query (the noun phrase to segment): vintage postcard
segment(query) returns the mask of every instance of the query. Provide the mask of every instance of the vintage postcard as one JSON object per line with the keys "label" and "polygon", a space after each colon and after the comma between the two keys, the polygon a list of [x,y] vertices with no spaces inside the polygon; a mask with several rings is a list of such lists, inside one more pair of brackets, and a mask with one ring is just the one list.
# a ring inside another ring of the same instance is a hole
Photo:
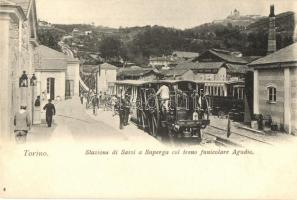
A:
{"label": "vintage postcard", "polygon": [[297,194],[297,47],[296,19],[297,1],[291,0],[142,0],[0,0],[0,97],[0,198],[67,198],[140,199],[297,199]]}

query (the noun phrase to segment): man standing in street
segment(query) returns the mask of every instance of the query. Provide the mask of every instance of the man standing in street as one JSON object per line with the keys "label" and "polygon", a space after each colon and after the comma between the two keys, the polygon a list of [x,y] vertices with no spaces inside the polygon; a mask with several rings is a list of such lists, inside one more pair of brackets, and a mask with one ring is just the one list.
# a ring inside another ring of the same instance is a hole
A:
{"label": "man standing in street", "polygon": [[168,106],[169,108],[169,97],[170,99],[169,92],[169,87],[165,85],[162,85],[157,92],[156,95],[160,95],[162,108],[163,112],[165,110],[166,113],[169,109]]}
{"label": "man standing in street", "polygon": [[128,124],[130,112],[130,99],[128,94],[125,94],[125,99],[124,97],[123,102],[124,118],[124,126],[127,126]]}
{"label": "man standing in street", "polygon": [[29,114],[26,110],[26,106],[21,106],[19,111],[15,114],[14,119],[15,130],[14,128],[16,142],[19,143],[25,143],[26,141],[26,137],[29,130],[30,130],[31,122]]}
{"label": "man standing in street", "polygon": [[55,107],[51,102],[53,100],[49,99],[47,104],[43,107],[43,110],[46,110],[46,120],[48,127],[51,127],[52,121],[52,116],[55,115],[56,112]]}

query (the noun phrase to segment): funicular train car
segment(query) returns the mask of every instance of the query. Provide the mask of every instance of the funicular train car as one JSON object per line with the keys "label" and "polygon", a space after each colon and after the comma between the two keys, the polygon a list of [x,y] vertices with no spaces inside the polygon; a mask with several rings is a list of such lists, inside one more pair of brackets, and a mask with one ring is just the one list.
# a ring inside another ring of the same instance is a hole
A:
{"label": "funicular train car", "polygon": [[[124,81],[119,81],[115,82],[117,95],[123,95],[123,91],[128,92],[130,96],[132,119],[139,127],[149,132],[153,136],[169,136],[170,138],[177,137],[196,137],[201,138],[201,134],[200,130],[204,128],[209,124],[208,111],[208,106],[206,98],[202,98],[201,90],[202,86],[192,81],[169,80],[147,81],[128,80]],[[170,95],[168,110],[165,110],[159,98],[156,94],[158,90],[162,85],[166,85],[169,89]],[[206,101],[204,108],[202,108],[202,101]]]}

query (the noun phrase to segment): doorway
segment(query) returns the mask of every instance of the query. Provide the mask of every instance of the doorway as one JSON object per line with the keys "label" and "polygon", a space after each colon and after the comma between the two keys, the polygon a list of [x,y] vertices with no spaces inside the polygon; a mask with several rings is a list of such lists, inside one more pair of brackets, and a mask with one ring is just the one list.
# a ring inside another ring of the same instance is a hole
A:
{"label": "doorway", "polygon": [[48,94],[50,99],[53,100],[54,100],[55,94],[55,78],[47,78],[47,94]]}
{"label": "doorway", "polygon": [[72,98],[70,97],[74,96],[74,81],[72,80],[66,80],[65,93],[65,97],[68,98]]}

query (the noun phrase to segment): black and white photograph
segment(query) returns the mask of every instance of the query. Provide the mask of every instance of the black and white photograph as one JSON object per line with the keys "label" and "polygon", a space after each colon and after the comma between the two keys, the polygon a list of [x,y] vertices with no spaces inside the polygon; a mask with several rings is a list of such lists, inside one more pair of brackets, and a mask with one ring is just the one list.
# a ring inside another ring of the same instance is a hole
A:
{"label": "black and white photograph", "polygon": [[296,198],[297,175],[296,171],[297,153],[297,31],[296,23],[297,1],[293,0],[183,0],[0,0],[0,88],[0,198],[66,198],[143,199],[291,199]]}

